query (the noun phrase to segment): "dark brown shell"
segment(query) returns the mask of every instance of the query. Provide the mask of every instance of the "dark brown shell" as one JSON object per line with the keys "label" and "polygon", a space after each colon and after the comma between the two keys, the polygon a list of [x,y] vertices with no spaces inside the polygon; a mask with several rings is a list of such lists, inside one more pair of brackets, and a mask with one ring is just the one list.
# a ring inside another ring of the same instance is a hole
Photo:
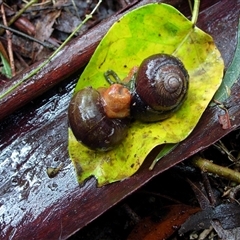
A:
{"label": "dark brown shell", "polygon": [[100,94],[98,91],[90,87],[81,90],[75,94],[71,100],[68,111],[68,115],[70,127],[75,137],[79,141],[84,145],[93,150],[107,151],[113,148],[117,145],[126,137],[128,127],[129,119],[111,119],[106,116],[103,106]]}
{"label": "dark brown shell", "polygon": [[185,99],[186,99],[189,82],[189,77],[188,73],[183,64],[179,59],[170,55],[164,54],[156,54],[147,58],[142,62],[140,66],[136,77],[135,88],[135,92],[132,100],[131,109],[131,115],[135,118],[142,121],[152,122],[162,120],[168,117],[181,106]]}

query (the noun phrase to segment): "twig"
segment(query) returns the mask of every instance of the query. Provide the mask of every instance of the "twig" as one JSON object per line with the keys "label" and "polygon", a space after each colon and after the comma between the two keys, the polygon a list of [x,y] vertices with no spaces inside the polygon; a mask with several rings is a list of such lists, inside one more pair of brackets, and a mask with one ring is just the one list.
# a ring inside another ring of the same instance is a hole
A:
{"label": "twig", "polygon": [[95,12],[99,6],[101,4],[102,0],[99,0],[97,4],[94,8],[91,13],[85,16],[85,18],[77,27],[69,36],[54,53],[45,61],[41,64],[35,69],[26,76],[22,78],[19,82],[12,86],[8,89],[1,95],[0,94],[0,99],[4,97],[19,86],[25,81],[36,74],[36,73],[50,62],[62,49],[79,30],[88,20],[92,18],[92,16]]}
{"label": "twig", "polygon": [[207,173],[202,171],[202,175],[204,187],[206,191],[208,198],[208,199],[210,202],[211,206],[215,206],[216,202],[216,200],[211,186]]}
{"label": "twig", "polygon": [[75,10],[77,17],[80,18],[77,8],[76,4],[74,0],[71,0],[73,6]]}
{"label": "twig", "polygon": [[198,18],[199,12],[200,0],[196,0],[194,1],[194,5],[193,9],[191,22],[192,22],[195,27]]}
{"label": "twig", "polygon": [[[10,31],[6,30],[7,39],[7,43],[8,47],[7,46],[9,59],[11,70],[12,76],[15,76],[15,69],[13,53],[12,48],[12,33]],[[7,24],[7,22],[5,12],[4,6],[5,5],[1,4],[1,10],[3,22],[6,26]]]}
{"label": "twig", "polygon": [[240,173],[231,169],[227,168],[228,167],[223,167],[213,163],[206,159],[204,159],[198,156],[195,156],[192,162],[193,164],[194,165],[202,170],[202,171],[214,174],[216,174],[219,176],[235,182],[240,183]]}
{"label": "twig", "polygon": [[18,35],[26,38],[30,40],[38,43],[47,48],[54,49],[55,49],[55,46],[54,46],[50,44],[48,44],[37,39],[26,34],[21,32],[9,27],[5,26],[0,23],[0,27],[10,31]]}
{"label": "twig", "polygon": [[13,18],[11,18],[8,24],[8,26],[9,26],[17,20],[30,6],[36,2],[38,1],[36,0],[32,0],[27,4],[14,15]]}
{"label": "twig", "polygon": [[190,11],[192,15],[193,13],[192,3],[191,0],[188,0]]}
{"label": "twig", "polygon": [[220,139],[217,143],[213,144],[216,148],[218,148],[222,153],[222,151],[227,155],[229,160],[236,163],[238,159],[237,159],[230,153],[232,152],[228,150],[226,146],[225,146],[221,140]]}
{"label": "twig", "polygon": [[[9,26],[13,23],[21,16],[23,12],[26,12],[24,11],[30,7],[30,6],[36,2],[38,1],[36,0],[32,0],[27,4],[12,17],[6,26]],[[0,35],[2,35],[4,31],[4,29],[0,29]]]}

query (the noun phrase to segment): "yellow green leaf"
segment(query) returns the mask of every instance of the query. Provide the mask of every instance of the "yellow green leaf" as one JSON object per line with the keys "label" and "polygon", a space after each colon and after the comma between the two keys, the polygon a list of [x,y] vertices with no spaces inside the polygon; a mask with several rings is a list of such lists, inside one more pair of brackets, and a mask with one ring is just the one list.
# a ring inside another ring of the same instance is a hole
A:
{"label": "yellow green leaf", "polygon": [[95,88],[109,86],[103,75],[108,69],[114,70],[122,79],[126,77],[132,67],[139,66],[143,59],[153,54],[160,53],[164,53],[171,54],[181,59],[189,73],[190,77],[189,91],[187,99],[179,110],[170,118],[161,122],[148,124],[139,122],[135,122],[130,126],[127,138],[116,148],[108,152],[96,152],[88,149],[77,141],[69,128],[69,150],[70,156],[76,168],[79,182],[83,181],[90,176],[96,176],[99,186],[127,178],[137,171],[150,151],[157,145],[168,143],[178,143],[187,137],[195,127],[211,99],[218,88],[222,80],[224,65],[220,54],[214,43],[212,37],[193,25],[189,20],[173,7],[169,5],[156,3],[143,6],[125,15],[117,22],[112,27],[102,40],[81,76],[74,91],[78,91],[87,86],[91,86]]}

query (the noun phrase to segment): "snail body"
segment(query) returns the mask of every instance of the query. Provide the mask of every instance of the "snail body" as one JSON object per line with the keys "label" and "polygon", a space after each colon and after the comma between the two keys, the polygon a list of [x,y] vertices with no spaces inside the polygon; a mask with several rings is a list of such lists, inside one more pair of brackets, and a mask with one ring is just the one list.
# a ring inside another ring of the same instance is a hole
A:
{"label": "snail body", "polygon": [[188,73],[183,64],[179,59],[170,55],[164,54],[155,54],[145,59],[141,64],[136,75],[135,80],[135,87],[133,90],[133,94],[131,106],[131,116],[136,119],[146,122],[154,122],[158,121],[163,120],[169,117],[182,105],[187,96],[187,92],[189,83],[189,77]]}
{"label": "snail body", "polygon": [[[70,102],[68,110],[69,122],[70,127],[76,139],[84,145],[93,150],[107,151],[110,150],[122,142],[122,141],[126,136],[129,123],[129,119],[125,117],[123,118],[112,118],[108,117],[104,109],[105,102],[102,97],[99,91],[90,87],[87,87],[77,92],[73,97]],[[128,105],[131,103],[129,101]]]}

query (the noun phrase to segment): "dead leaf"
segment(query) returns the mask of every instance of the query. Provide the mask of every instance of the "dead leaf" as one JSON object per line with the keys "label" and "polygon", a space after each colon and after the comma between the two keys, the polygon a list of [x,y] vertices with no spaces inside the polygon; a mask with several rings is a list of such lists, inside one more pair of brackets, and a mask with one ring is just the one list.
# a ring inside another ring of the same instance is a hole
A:
{"label": "dead leaf", "polygon": [[220,222],[216,220],[212,220],[214,221],[211,221],[211,223],[215,231],[217,232],[218,236],[222,239],[233,240],[240,239],[240,228],[238,227],[239,228],[234,228],[230,230],[227,230],[223,229]]}
{"label": "dead leaf", "polygon": [[226,230],[235,228],[240,227],[240,206],[236,204],[222,204],[216,207],[217,208],[210,207],[191,216],[189,218],[181,227],[179,231],[180,236],[181,235],[188,232],[193,230],[197,231],[203,229],[209,228],[213,220],[217,220],[221,223],[222,227]]}
{"label": "dead leaf", "polygon": [[159,215],[159,221],[153,221],[151,217],[148,217],[139,222],[139,223],[133,230],[127,239],[130,240],[137,240],[142,239],[147,240],[162,239],[166,239],[172,235],[181,225],[188,217],[195,213],[199,211],[199,208],[193,207],[186,205],[182,204],[178,204],[162,208],[161,215]]}
{"label": "dead leaf", "polygon": [[[36,33],[35,38],[43,42],[46,40],[48,40],[52,33],[54,29],[53,30],[53,25],[55,21],[59,16],[61,12],[60,10],[56,11],[55,9],[55,11],[47,13],[48,14],[42,14],[41,19],[40,17],[36,24]],[[36,56],[36,60],[40,58],[41,60],[41,55],[40,57],[38,56],[41,51],[42,51],[43,47],[43,46],[35,42],[33,45],[32,56],[33,60]]]}

